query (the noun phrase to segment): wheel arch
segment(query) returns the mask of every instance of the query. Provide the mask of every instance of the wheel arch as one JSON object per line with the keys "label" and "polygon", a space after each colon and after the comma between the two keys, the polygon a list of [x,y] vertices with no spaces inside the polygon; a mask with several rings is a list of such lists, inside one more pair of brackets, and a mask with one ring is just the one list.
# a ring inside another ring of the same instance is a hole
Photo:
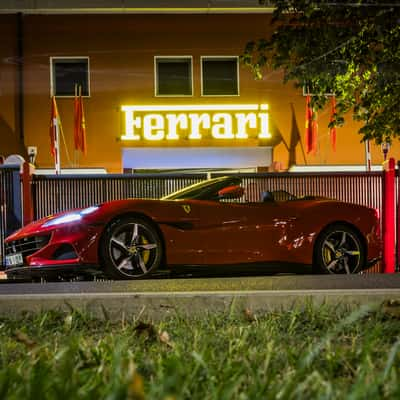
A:
{"label": "wheel arch", "polygon": [[[115,216],[107,222],[103,230],[99,239],[99,243],[102,243],[108,228],[113,224],[123,219],[128,218],[137,217],[143,219],[151,225],[156,231],[160,238],[162,245],[162,258],[161,265],[166,265],[166,252],[165,239],[163,233],[158,225],[152,218],[145,214],[140,212],[125,212]],[[98,255],[100,261],[101,259],[101,250],[99,245],[98,250]]]}
{"label": "wheel arch", "polygon": [[368,256],[367,252],[368,248],[368,246],[367,241],[365,237],[358,227],[355,225],[346,221],[338,220],[336,221],[330,222],[330,223],[324,226],[315,238],[313,244],[313,260],[312,258],[313,265],[315,264],[316,252],[316,245],[321,236],[329,229],[333,226],[337,225],[341,225],[346,226],[350,228],[357,234],[366,253],[366,260]]}

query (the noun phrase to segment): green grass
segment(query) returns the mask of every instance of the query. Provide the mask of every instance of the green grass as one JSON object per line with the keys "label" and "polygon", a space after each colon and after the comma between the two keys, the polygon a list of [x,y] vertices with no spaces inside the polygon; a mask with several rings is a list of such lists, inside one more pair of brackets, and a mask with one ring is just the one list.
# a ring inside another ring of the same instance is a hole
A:
{"label": "green grass", "polygon": [[147,321],[120,321],[116,323],[105,319],[97,319],[74,310],[68,313],[52,312],[8,318],[0,318],[0,399],[58,399],[216,399],[400,399],[400,322],[397,303],[392,307],[366,307],[350,310],[343,306],[321,306],[256,316],[251,313],[206,314],[200,318],[188,318],[178,315],[153,324]]}

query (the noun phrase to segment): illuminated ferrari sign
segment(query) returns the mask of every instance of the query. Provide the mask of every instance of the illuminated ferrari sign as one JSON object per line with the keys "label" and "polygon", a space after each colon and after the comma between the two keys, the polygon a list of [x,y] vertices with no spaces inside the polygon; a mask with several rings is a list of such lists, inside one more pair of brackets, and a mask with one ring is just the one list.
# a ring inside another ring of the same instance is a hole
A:
{"label": "illuminated ferrari sign", "polygon": [[204,105],[157,106],[135,106],[125,105],[120,108],[125,114],[125,131],[121,138],[123,140],[140,140],[155,141],[166,140],[170,141],[182,139],[197,140],[208,138],[227,140],[255,138],[264,139],[270,139],[268,105],[264,104],[220,105]]}

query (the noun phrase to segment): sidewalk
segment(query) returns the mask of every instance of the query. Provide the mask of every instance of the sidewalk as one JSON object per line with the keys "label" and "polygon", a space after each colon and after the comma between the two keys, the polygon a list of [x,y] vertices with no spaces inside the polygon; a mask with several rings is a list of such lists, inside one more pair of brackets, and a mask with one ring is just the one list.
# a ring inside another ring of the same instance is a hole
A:
{"label": "sidewalk", "polygon": [[400,300],[400,275],[377,275],[373,277],[361,275],[349,276],[296,276],[292,276],[179,279],[165,279],[136,281],[52,283],[44,284],[26,284],[20,283],[0,285],[0,314],[9,315],[24,312],[37,312],[54,309],[69,311],[73,308],[90,313],[102,318],[106,316],[114,320],[143,318],[157,320],[176,314],[188,316],[196,316],[211,312],[229,313],[242,312],[248,309],[256,313],[275,312],[292,308],[325,303],[336,304],[346,304],[350,307],[356,307],[360,305]]}

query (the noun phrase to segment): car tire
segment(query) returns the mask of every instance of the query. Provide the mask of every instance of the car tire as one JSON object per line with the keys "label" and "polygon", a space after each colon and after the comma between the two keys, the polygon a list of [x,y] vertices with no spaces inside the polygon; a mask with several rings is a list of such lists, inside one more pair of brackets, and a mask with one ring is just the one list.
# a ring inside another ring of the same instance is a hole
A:
{"label": "car tire", "polygon": [[102,262],[105,275],[109,278],[126,280],[133,279],[141,279],[147,277],[157,270],[161,263],[163,254],[163,248],[161,238],[154,226],[150,222],[143,218],[137,217],[130,217],[118,220],[109,225],[106,230],[100,245],[100,257]]}
{"label": "car tire", "polygon": [[315,242],[314,253],[313,272],[323,274],[354,274],[363,270],[366,262],[366,252],[365,247],[359,233],[351,227],[344,224],[334,224],[325,229],[319,236]]}

